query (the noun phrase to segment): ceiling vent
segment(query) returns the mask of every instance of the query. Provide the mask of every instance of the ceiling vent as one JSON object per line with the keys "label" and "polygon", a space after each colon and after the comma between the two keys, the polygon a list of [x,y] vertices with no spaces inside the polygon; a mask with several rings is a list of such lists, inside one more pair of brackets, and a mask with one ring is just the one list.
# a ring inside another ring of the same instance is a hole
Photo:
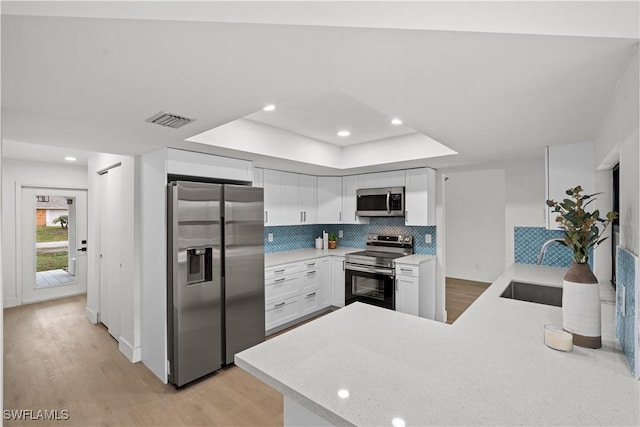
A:
{"label": "ceiling vent", "polygon": [[195,120],[196,119],[192,119],[177,115],[161,111],[144,121],[156,124],[167,127],[174,128],[179,128]]}

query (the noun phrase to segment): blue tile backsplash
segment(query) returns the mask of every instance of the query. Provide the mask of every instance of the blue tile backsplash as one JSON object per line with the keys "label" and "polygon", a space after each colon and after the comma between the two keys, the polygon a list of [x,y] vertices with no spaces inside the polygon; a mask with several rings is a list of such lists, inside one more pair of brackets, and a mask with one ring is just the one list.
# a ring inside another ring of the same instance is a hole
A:
{"label": "blue tile backsplash", "polygon": [[628,360],[633,374],[635,378],[639,378],[640,374],[637,360],[638,344],[636,340],[637,335],[638,322],[637,303],[636,299],[637,293],[637,285],[636,281],[637,275],[636,269],[637,261],[635,256],[630,252],[620,247],[617,247],[616,280],[617,280],[616,293],[616,336]]}
{"label": "blue tile backsplash", "polygon": [[[311,248],[315,246],[315,238],[320,237],[323,231],[338,233],[339,229],[343,231],[343,237],[338,239],[338,246],[361,248],[365,248],[365,237],[366,233],[389,234],[411,234],[414,239],[414,250],[416,254],[436,255],[436,226],[405,226],[403,217],[392,217],[388,218],[371,218],[370,224],[328,224],[285,226],[269,226],[264,228],[265,253],[269,253],[306,248]],[[425,234],[431,234],[431,244],[425,244]],[[268,242],[268,233],[273,233],[273,242]]]}
{"label": "blue tile backsplash", "polygon": [[[536,264],[539,252],[543,244],[550,239],[560,238],[564,238],[564,232],[561,230],[549,230],[543,227],[514,227],[514,240],[515,262],[525,264]],[[573,255],[571,249],[558,243],[552,243],[547,249],[543,260],[542,265],[561,267],[570,267],[573,261]],[[590,257],[589,264],[593,263]]]}

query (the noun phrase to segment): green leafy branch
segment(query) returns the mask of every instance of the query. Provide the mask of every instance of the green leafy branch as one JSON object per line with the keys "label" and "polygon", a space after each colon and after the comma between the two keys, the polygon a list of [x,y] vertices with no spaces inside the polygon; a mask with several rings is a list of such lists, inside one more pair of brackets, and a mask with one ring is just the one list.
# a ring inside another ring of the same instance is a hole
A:
{"label": "green leafy branch", "polygon": [[565,239],[559,243],[572,249],[574,254],[574,262],[579,263],[587,263],[591,251],[607,239],[602,237],[607,227],[619,216],[616,211],[608,212],[604,218],[600,217],[600,213],[597,209],[592,212],[587,212],[584,208],[597,199],[593,197],[602,193],[582,195],[583,190],[581,186],[566,190],[566,194],[572,199],[565,199],[561,202],[550,200],[545,201],[548,207],[553,208],[553,213],[559,213],[555,220],[564,231]]}

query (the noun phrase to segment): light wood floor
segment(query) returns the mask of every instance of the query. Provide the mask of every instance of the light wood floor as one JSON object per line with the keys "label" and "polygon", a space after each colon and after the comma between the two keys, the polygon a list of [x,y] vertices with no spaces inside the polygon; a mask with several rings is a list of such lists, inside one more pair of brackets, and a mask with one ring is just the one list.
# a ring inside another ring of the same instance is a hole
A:
{"label": "light wood floor", "polygon": [[141,363],[132,364],[118,351],[117,344],[104,327],[90,324],[84,316],[85,296],[79,296],[59,300],[4,309],[4,409],[69,410],[69,421],[4,421],[6,426],[23,425],[49,425],[102,426],[117,425],[140,426],[173,426],[254,425],[258,426],[283,425],[283,396],[234,365],[177,392],[173,386],[163,384]]}
{"label": "light wood floor", "polygon": [[453,323],[485,290],[489,287],[490,283],[479,282],[452,278],[446,277],[446,301],[447,323]]}
{"label": "light wood floor", "polygon": [[[126,426],[236,426],[247,425],[266,426],[283,424],[283,403],[281,394],[235,366],[220,371],[179,391],[172,386],[163,384],[141,363],[131,364],[118,350],[117,343],[108,333],[104,326],[89,324],[84,315],[85,295],[58,300],[4,309],[4,409],[68,410],[70,417],[65,421],[5,421],[6,426],[23,425]],[[490,284],[447,278],[446,291],[448,322],[453,323],[462,313]]]}

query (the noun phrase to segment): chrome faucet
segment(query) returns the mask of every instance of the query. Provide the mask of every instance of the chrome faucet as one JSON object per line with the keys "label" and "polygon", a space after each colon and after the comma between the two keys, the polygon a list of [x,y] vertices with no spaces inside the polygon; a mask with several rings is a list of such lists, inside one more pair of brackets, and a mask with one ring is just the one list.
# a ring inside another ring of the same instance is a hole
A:
{"label": "chrome faucet", "polygon": [[557,242],[562,242],[565,240],[558,238],[554,239],[551,239],[545,242],[542,246],[537,258],[537,265],[541,265],[542,262],[547,249],[552,243]]}

